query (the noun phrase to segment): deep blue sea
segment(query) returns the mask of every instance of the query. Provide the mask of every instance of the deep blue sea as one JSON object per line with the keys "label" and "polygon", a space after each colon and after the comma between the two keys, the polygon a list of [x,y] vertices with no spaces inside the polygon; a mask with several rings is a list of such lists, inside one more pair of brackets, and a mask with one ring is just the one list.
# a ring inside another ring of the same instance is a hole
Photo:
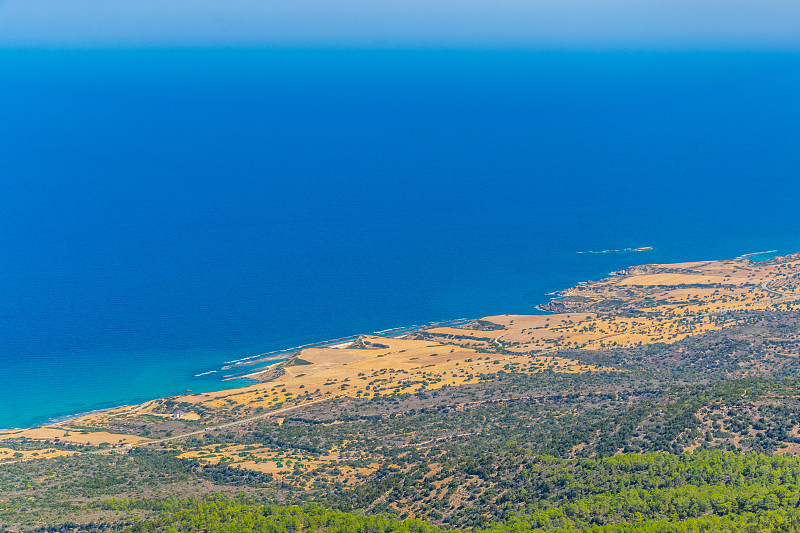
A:
{"label": "deep blue sea", "polygon": [[[218,372],[194,378],[238,358],[315,341],[430,321],[532,311],[551,292],[632,264],[732,257],[761,250],[800,251],[800,57],[796,54],[728,52],[565,52],[444,50],[219,50],[0,50],[0,427],[29,426],[72,414],[183,392],[223,388]],[[651,253],[580,254],[576,252],[652,245]]]}

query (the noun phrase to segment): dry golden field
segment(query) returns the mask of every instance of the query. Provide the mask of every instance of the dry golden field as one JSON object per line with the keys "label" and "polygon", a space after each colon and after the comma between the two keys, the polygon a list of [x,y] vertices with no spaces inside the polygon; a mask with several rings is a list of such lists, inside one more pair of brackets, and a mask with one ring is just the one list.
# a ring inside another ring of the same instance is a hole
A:
{"label": "dry golden field", "polygon": [[[280,475],[286,468],[313,464],[309,458],[279,456],[272,450],[231,448],[219,450],[181,448],[181,438],[212,428],[234,425],[258,417],[278,417],[299,405],[336,398],[365,398],[476,383],[501,371],[522,373],[553,372],[616,372],[620,369],[593,367],[560,354],[565,348],[602,350],[658,343],[673,343],[691,336],[737,324],[736,310],[792,309],[800,295],[800,254],[756,263],[746,259],[637,266],[602,280],[562,291],[559,298],[545,306],[554,312],[547,314],[489,316],[462,327],[431,327],[398,338],[363,336],[354,343],[334,347],[306,348],[281,367],[281,372],[270,371],[249,376],[258,382],[242,388],[159,399],[139,405],[113,409],[46,427],[0,432],[0,462],[85,452],[161,443],[177,446],[184,455],[212,462],[225,458],[238,466]],[[150,424],[169,422],[175,405],[181,405],[182,415],[178,434],[152,437],[140,430]],[[27,440],[24,450],[1,447],[4,441]],[[137,431],[120,430],[137,427]]]}

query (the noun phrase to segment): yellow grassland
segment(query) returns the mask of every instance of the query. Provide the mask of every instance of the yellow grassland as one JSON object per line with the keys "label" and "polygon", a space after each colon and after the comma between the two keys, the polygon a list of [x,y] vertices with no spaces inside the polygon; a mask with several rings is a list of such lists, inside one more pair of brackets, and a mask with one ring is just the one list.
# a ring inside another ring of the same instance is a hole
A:
{"label": "yellow grassland", "polygon": [[315,456],[306,452],[297,450],[278,450],[256,445],[235,445],[222,447],[216,446],[205,446],[182,452],[178,457],[194,459],[206,464],[217,464],[221,462],[234,467],[272,474],[279,479],[288,474],[302,473],[321,467],[334,467],[338,469],[337,477],[347,484],[356,482],[359,477],[367,475],[377,470],[379,464],[375,463],[363,468],[356,468],[341,463],[347,459],[337,450]]}
{"label": "yellow grassland", "polygon": [[[684,338],[737,324],[734,310],[789,309],[800,299],[800,254],[761,263],[744,259],[638,266],[600,281],[588,283],[562,292],[592,312],[568,310],[560,313],[528,315],[501,315],[486,317],[479,329],[444,327],[430,328],[404,338],[364,337],[359,345],[304,349],[298,356],[305,364],[283,367],[283,375],[261,383],[215,392],[191,394],[170,398],[173,402],[182,402],[183,419],[202,427],[278,413],[292,406],[329,398],[365,398],[476,383],[498,372],[612,372],[616,369],[590,366],[558,353],[565,348],[606,349],[656,343],[674,343]],[[140,445],[151,441],[144,437],[103,430],[111,420],[133,419],[138,424],[168,418],[163,399],[85,416],[73,421],[43,428],[0,432],[0,440],[24,437],[41,442],[43,451],[57,442],[96,446],[108,442],[111,446]],[[180,449],[188,456],[210,461],[224,457],[240,467],[280,474],[287,466],[277,467],[276,450],[243,450],[233,447],[226,451]],[[89,426],[92,432],[70,428]]]}
{"label": "yellow grassland", "polygon": [[[11,439],[27,438],[28,439],[69,444],[94,446],[98,446],[104,443],[111,445],[116,445],[134,443],[139,443],[149,440],[145,438],[133,435],[113,433],[102,431],[83,431],[71,429],[58,425],[52,426],[0,432],[0,442]],[[100,416],[99,412],[94,416]]]}
{"label": "yellow grassland", "polygon": [[726,311],[786,308],[800,293],[800,262],[790,259],[777,264],[754,263],[748,260],[714,261],[635,267],[620,275],[566,290],[563,294],[598,304],[607,301],[619,302],[631,308],[632,313],[566,313],[543,315],[504,315],[488,317],[482,319],[504,327],[500,330],[467,331],[450,328],[436,328],[428,331],[432,338],[458,344],[502,348],[506,351],[530,353],[539,350],[570,348],[608,349],[660,342],[673,343],[690,336],[732,325],[732,321],[721,321],[718,316]]}
{"label": "yellow grassland", "polygon": [[23,461],[38,459],[51,458],[60,456],[71,455],[79,453],[75,451],[61,450],[51,448],[47,448],[32,450],[23,450],[19,451],[11,448],[0,447],[0,465],[6,462]]}
{"label": "yellow grassland", "polygon": [[518,372],[539,372],[549,369],[556,372],[610,371],[614,370],[584,364],[567,358],[544,355],[533,357],[514,354],[481,353],[469,348],[422,340],[365,336],[365,341],[382,344],[387,348],[310,348],[302,351],[298,356],[309,364],[285,367],[285,374],[273,381],[238,389],[177,397],[179,401],[220,408],[241,405],[249,408],[262,407],[266,408],[304,397],[335,396],[364,397],[416,391],[478,382],[481,374],[492,374],[505,366]]}

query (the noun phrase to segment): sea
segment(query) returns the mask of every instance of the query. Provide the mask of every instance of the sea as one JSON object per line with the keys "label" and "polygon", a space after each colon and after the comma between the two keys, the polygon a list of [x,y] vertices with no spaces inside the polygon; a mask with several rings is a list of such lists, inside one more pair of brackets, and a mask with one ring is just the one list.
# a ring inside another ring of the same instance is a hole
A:
{"label": "sea", "polygon": [[246,380],[223,381],[233,361],[305,344],[393,328],[506,313],[532,313],[556,291],[636,264],[730,258],[757,251],[800,252],[800,55],[781,51],[681,50],[274,49],[0,49],[0,428],[31,427],[83,413],[163,396],[241,386]]}

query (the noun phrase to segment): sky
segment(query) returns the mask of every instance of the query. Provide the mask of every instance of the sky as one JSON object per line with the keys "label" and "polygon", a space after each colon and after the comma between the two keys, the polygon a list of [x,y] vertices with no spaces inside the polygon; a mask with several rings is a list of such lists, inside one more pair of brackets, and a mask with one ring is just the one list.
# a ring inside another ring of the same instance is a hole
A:
{"label": "sky", "polygon": [[226,46],[463,47],[633,48],[678,49],[800,49],[800,0],[234,0],[0,0],[0,48],[59,48],[201,46]]}

